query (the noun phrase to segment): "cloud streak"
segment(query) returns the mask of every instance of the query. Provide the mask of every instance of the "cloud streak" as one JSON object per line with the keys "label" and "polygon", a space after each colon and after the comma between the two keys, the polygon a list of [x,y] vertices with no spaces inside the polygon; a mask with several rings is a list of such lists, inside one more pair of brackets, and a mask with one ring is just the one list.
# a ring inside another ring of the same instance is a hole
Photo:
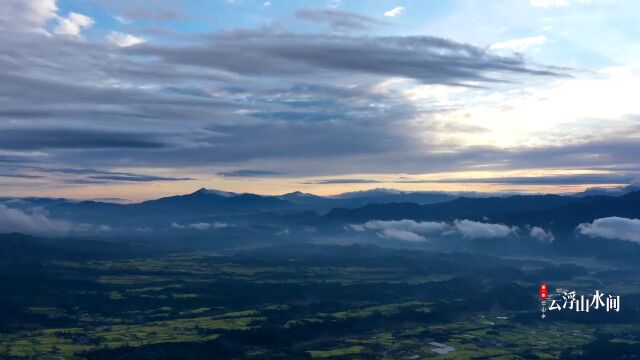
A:
{"label": "cloud streak", "polygon": [[[127,53],[154,57],[164,63],[179,66],[189,65],[207,69],[223,70],[246,76],[300,76],[304,74],[318,74],[330,69],[339,73],[351,73],[403,77],[430,84],[464,85],[470,82],[491,82],[509,81],[509,75],[529,75],[558,77],[564,75],[553,70],[529,65],[520,57],[496,55],[481,48],[436,37],[422,36],[390,37],[356,37],[340,35],[301,34],[245,31],[238,31],[212,35],[205,44],[187,47],[173,47],[145,44],[127,49]],[[261,58],[261,66],[255,67],[255,58]]]}
{"label": "cloud streak", "polygon": [[511,227],[506,225],[485,223],[468,220],[458,220],[454,221],[454,229],[463,236],[462,237],[469,239],[482,239],[501,238],[517,234],[518,229],[515,227]]}
{"label": "cloud streak", "polygon": [[524,37],[526,38],[514,39],[510,40],[493,44],[490,47],[490,49],[495,50],[508,49],[506,50],[520,51],[518,52],[524,51],[531,47],[536,46],[543,45],[547,40],[545,36],[541,35],[540,36]]}
{"label": "cloud streak", "polygon": [[[347,229],[358,232],[372,231],[376,231],[380,237],[399,240],[410,241],[426,241],[430,237],[453,236],[459,236],[468,240],[503,238],[511,236],[518,236],[519,228],[500,224],[486,223],[469,220],[456,220],[451,223],[441,222],[420,222],[404,219],[406,220],[392,221],[373,220],[363,224],[355,224],[347,225]],[[534,235],[539,235],[537,230]],[[543,229],[539,228],[541,231],[546,233]]]}
{"label": "cloud streak", "polygon": [[167,145],[152,135],[101,129],[63,129],[59,128],[43,129],[35,129],[0,129],[0,136],[3,140],[0,144],[0,149],[11,150],[65,149],[113,149],[122,148],[153,149],[165,147]]}
{"label": "cloud streak", "polygon": [[400,15],[404,13],[405,12],[405,8],[403,6],[399,6],[385,12],[384,15],[384,16],[389,17],[395,17]]}
{"label": "cloud streak", "polygon": [[330,28],[337,31],[352,30],[364,30],[384,25],[384,23],[378,20],[365,16],[349,12],[329,8],[327,9],[317,9],[307,8],[296,11],[295,15],[297,18],[312,22],[326,25]]}
{"label": "cloud streak", "polygon": [[283,173],[275,171],[266,170],[248,169],[240,169],[238,170],[228,171],[220,172],[217,174],[224,177],[237,178],[264,177],[272,176],[283,175]]}

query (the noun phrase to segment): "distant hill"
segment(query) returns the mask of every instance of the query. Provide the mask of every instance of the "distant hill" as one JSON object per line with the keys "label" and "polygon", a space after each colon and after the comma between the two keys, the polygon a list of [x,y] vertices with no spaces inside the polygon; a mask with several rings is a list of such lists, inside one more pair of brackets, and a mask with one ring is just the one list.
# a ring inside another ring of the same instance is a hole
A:
{"label": "distant hill", "polygon": [[548,209],[542,210],[534,210],[502,215],[501,220],[517,223],[548,224],[553,227],[561,229],[572,229],[578,224],[591,221],[598,218],[616,216],[630,218],[640,218],[640,191],[635,191],[622,196],[615,197],[607,196],[589,196],[576,199],[566,204]]}
{"label": "distant hill", "polygon": [[441,192],[408,192],[390,189],[373,189],[371,190],[343,193],[335,196],[326,196],[326,197],[300,192],[295,192],[282,195],[279,198],[286,200],[310,210],[325,212],[337,207],[346,208],[355,208],[371,204],[384,204],[402,202],[410,202],[420,204],[431,204],[449,201],[458,198],[457,195]]}
{"label": "distant hill", "polygon": [[365,221],[373,219],[386,220],[398,220],[402,219],[425,220],[479,219],[494,217],[517,212],[547,209],[570,203],[576,199],[571,197],[555,195],[516,195],[518,196],[482,198],[460,198],[450,201],[441,203],[421,205],[414,203],[372,204],[356,209],[334,209],[326,215],[326,219],[341,221]]}
{"label": "distant hill", "polygon": [[267,212],[296,212],[313,211],[324,213],[337,207],[355,208],[374,203],[413,202],[420,204],[429,204],[456,199],[455,195],[434,192],[430,193],[391,191],[378,189],[355,193],[349,193],[336,196],[321,196],[299,192],[294,192],[278,196],[269,196],[246,193],[242,194],[202,188],[190,194],[172,196],[131,204],[95,201],[76,201],[59,198],[0,198],[0,203],[9,207],[27,210],[37,207],[43,207],[53,218],[70,219],[76,222],[100,224],[127,223],[139,223],[144,222],[149,224],[201,217],[232,215],[243,215]]}
{"label": "distant hill", "polygon": [[410,219],[420,221],[442,221],[458,219],[469,219],[481,221],[499,222],[516,225],[542,225],[563,230],[572,229],[581,222],[589,222],[597,218],[612,216],[635,218],[640,218],[640,191],[635,191],[619,197],[601,196],[588,196],[580,198],[555,195],[512,196],[500,198],[461,198],[443,203],[423,205],[411,203],[373,204],[354,209],[338,208],[331,211],[325,216],[325,220],[333,222],[354,223],[360,223],[372,220],[393,220]]}
{"label": "distant hill", "polygon": [[147,221],[148,223],[163,222],[201,216],[244,214],[265,211],[275,211],[291,209],[295,209],[295,204],[277,197],[251,194],[238,194],[201,189],[193,193],[185,195],[172,196],[133,204],[119,204],[91,201],[74,202],[70,201],[62,202],[57,202],[46,208],[54,216],[92,223],[133,222]]}
{"label": "distant hill", "polygon": [[635,191],[640,191],[640,185],[636,184],[632,184],[624,187],[608,188],[601,188],[597,187],[586,189],[585,191],[578,193],[572,195],[576,197],[597,196],[622,196]]}
{"label": "distant hill", "polygon": [[321,196],[299,192],[293,192],[278,196],[268,196],[252,194],[240,194],[203,188],[190,194],[166,197],[133,204],[124,204],[94,201],[73,201],[64,199],[30,198],[15,199],[7,198],[0,199],[0,204],[27,212],[36,207],[44,208],[49,218],[68,220],[76,224],[113,225],[134,228],[144,226],[160,228],[169,228],[173,222],[187,225],[227,216],[234,223],[280,226],[282,230],[291,224],[303,227],[305,222],[310,226],[332,223],[361,223],[372,219],[387,220],[412,219],[422,221],[450,221],[456,219],[464,219],[520,225],[537,225],[553,229],[570,230],[582,222],[587,222],[599,217],[616,216],[640,218],[640,192],[627,188],[625,194],[613,196],[519,195],[496,197],[473,197],[480,194],[460,197],[455,194],[436,192],[405,192],[396,190],[380,189],[342,194],[335,196]]}

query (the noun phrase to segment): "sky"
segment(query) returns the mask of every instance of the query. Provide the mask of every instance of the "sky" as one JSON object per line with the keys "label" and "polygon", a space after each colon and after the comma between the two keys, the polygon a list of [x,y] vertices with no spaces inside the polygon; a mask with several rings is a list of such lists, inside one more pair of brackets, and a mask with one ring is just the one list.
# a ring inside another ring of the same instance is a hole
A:
{"label": "sky", "polygon": [[366,0],[258,0],[1,0],[0,5],[0,196],[51,196],[84,199],[118,198],[133,201],[193,191],[201,187],[265,194],[280,194],[296,190],[324,195],[374,188],[413,190],[565,193],[592,187],[624,186],[640,181],[640,70],[640,2],[604,0]]}

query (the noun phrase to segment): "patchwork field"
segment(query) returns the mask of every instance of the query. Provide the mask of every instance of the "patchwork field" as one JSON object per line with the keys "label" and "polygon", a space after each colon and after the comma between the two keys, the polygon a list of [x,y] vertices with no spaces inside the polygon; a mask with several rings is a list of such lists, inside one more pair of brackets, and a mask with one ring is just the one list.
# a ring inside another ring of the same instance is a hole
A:
{"label": "patchwork field", "polygon": [[[488,265],[485,259],[467,255],[383,253],[369,256],[329,257],[314,254],[282,257],[210,253],[182,254],[130,259],[58,261],[40,264],[39,270],[18,269],[4,275],[3,287],[14,291],[5,302],[16,310],[12,315],[3,319],[3,330],[0,334],[0,359],[106,359],[128,354],[169,358],[178,354],[215,354],[222,358],[288,358],[473,359],[556,358],[572,356],[572,350],[596,343],[614,347],[639,345],[636,315],[595,320],[557,313],[541,321],[536,293],[540,272],[547,268],[558,270],[560,265],[532,260],[495,259]],[[554,286],[586,291],[605,282],[595,274],[583,272],[575,265],[570,265],[562,280],[549,281]],[[608,279],[606,289],[620,291],[633,302],[639,289],[635,282]]]}

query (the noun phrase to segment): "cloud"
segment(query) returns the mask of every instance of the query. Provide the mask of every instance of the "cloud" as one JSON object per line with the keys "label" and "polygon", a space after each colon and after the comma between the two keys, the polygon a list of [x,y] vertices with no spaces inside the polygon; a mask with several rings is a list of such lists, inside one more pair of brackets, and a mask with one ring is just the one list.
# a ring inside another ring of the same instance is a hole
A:
{"label": "cloud", "polygon": [[395,17],[400,15],[404,13],[405,12],[405,8],[401,6],[399,6],[385,12],[384,15],[384,16],[389,17]]}
{"label": "cloud", "polygon": [[203,223],[196,223],[190,224],[185,226],[175,222],[173,222],[170,227],[173,229],[179,229],[177,230],[186,229],[190,229],[203,231],[211,228],[218,229],[228,228],[233,226],[227,223],[223,222],[215,222],[211,224],[202,222]]}
{"label": "cloud", "polygon": [[485,239],[505,237],[516,234],[518,230],[517,227],[512,227],[500,224],[494,224],[478,222],[464,219],[466,220],[456,220],[453,225],[454,229],[461,234],[464,238],[473,239]]}
{"label": "cloud", "polygon": [[[198,46],[174,47],[146,44],[128,49],[128,53],[154,57],[168,64],[193,66],[228,71],[247,76],[282,76],[326,74],[328,69],[341,73],[356,73],[392,77],[410,78],[424,83],[462,85],[471,81],[482,82],[506,81],[509,75],[562,76],[555,71],[528,65],[522,58],[498,56],[481,48],[440,38],[424,36],[390,37],[355,37],[340,35],[323,35],[241,31],[211,35],[209,43]],[[255,58],[261,58],[261,67],[255,67]]]}
{"label": "cloud", "polygon": [[195,223],[187,226],[189,229],[202,230],[208,230],[211,226],[210,224],[206,223]]}
{"label": "cloud", "polygon": [[[506,154],[495,150],[434,149],[439,142],[431,128],[434,111],[413,103],[397,90],[380,88],[379,81],[391,77],[411,78],[421,83],[488,85],[500,80],[511,81],[537,68],[516,56],[495,56],[485,49],[434,37],[382,37],[262,32],[248,30],[217,33],[190,38],[188,47],[176,42],[147,43],[124,48],[60,37],[47,38],[30,34],[0,32],[0,42],[7,45],[0,48],[0,118],[6,119],[5,127],[19,119],[20,129],[0,128],[0,150],[43,153],[50,164],[63,163],[75,166],[124,167],[195,167],[221,164],[221,168],[231,167],[280,172],[289,175],[325,175],[347,174],[355,168],[375,171],[421,171],[483,162],[483,154]],[[263,59],[263,66],[255,67],[255,58]]]}
{"label": "cloud", "polygon": [[409,184],[447,183],[464,184],[501,184],[524,185],[576,185],[599,184],[630,184],[639,178],[636,173],[621,174],[613,173],[595,173],[593,174],[577,174],[563,175],[531,176],[521,177],[517,176],[503,177],[473,178],[459,178],[451,177],[444,179],[407,179],[403,178],[382,180],[368,179],[323,179],[300,182],[303,184],[315,184],[319,185],[340,184],[353,184],[386,183]]}
{"label": "cloud", "polygon": [[370,179],[322,179],[320,180],[315,180],[302,182],[302,184],[316,184],[320,185],[339,184],[362,184],[379,183],[382,181]]}
{"label": "cloud", "polygon": [[54,33],[61,35],[67,35],[72,36],[79,37],[81,36],[81,32],[87,28],[91,27],[94,23],[93,19],[85,15],[73,12],[70,12],[67,17],[58,17],[58,25],[53,29]]}
{"label": "cloud", "polygon": [[51,20],[55,18],[58,10],[55,0],[2,0],[0,3],[0,28],[18,31],[30,31],[45,32],[45,25]]}
{"label": "cloud", "polygon": [[492,44],[489,48],[493,50],[497,50],[506,49],[521,52],[526,50],[531,47],[541,45],[547,42],[547,38],[542,35],[540,36],[536,36],[514,39],[502,42]]}
{"label": "cloud", "polygon": [[15,150],[60,149],[104,149],[127,148],[160,148],[166,145],[152,136],[145,134],[138,134],[127,132],[98,129],[34,129],[18,128],[16,129],[0,129],[0,137],[4,138],[0,145],[0,149]]}
{"label": "cloud", "polygon": [[382,230],[389,229],[409,231],[416,233],[427,234],[434,234],[446,231],[450,226],[443,222],[417,222],[413,220],[403,219],[405,220],[393,221],[372,220],[364,224],[348,225],[348,227],[355,231],[374,230]]}
{"label": "cloud", "polygon": [[467,239],[479,239],[500,238],[518,234],[518,228],[504,225],[479,222],[468,220],[456,220],[452,223],[438,222],[418,222],[406,219],[398,221],[389,221],[373,220],[363,224],[355,224],[347,225],[347,229],[359,232],[363,232],[368,230],[377,231],[379,236],[383,237],[409,241],[425,240],[430,235],[444,236],[453,235],[459,235]]}
{"label": "cloud", "polygon": [[640,219],[633,219],[618,217],[597,218],[591,223],[582,223],[576,228],[579,233],[592,237],[600,237],[608,239],[621,240],[625,240],[640,243]]}
{"label": "cloud", "polygon": [[168,177],[148,175],[130,174],[126,173],[121,175],[97,175],[88,177],[91,179],[100,180],[104,180],[122,182],[143,182],[166,181],[183,181],[196,180],[192,178],[180,177]]}
{"label": "cloud", "polygon": [[630,184],[636,176],[635,174],[597,174],[548,175],[550,176],[505,177],[485,178],[450,178],[442,180],[425,180],[420,182],[464,183],[489,184],[505,184],[528,185],[572,185],[595,184]]}
{"label": "cloud", "polygon": [[222,172],[218,172],[218,175],[225,177],[231,177],[229,178],[240,177],[257,177],[272,176],[283,175],[283,173],[275,171],[266,170],[246,169],[242,169],[238,170],[228,171]]}
{"label": "cloud", "polygon": [[564,7],[568,6],[572,4],[587,4],[591,2],[591,0],[530,0],[530,5],[534,7],[550,8],[551,7]]}
{"label": "cloud", "polygon": [[316,23],[324,24],[334,30],[363,30],[383,25],[381,21],[368,17],[349,12],[332,9],[311,9],[302,9],[295,12],[295,16],[301,19]]}
{"label": "cloud", "polygon": [[33,175],[16,173],[0,173],[0,178],[4,177],[13,178],[33,179],[43,178],[44,176],[37,175]]}
{"label": "cloud", "polygon": [[543,243],[551,243],[555,241],[555,238],[553,234],[549,231],[545,231],[543,228],[539,227],[532,227],[529,235],[533,238]]}
{"label": "cloud", "polygon": [[127,25],[131,23],[131,20],[126,18],[126,17],[121,16],[117,15],[112,15],[113,18],[117,21],[122,24]]}
{"label": "cloud", "polygon": [[115,31],[111,31],[106,37],[107,41],[115,45],[122,47],[126,47],[135,45],[143,43],[146,41],[144,38],[139,37],[129,34]]}
{"label": "cloud", "polygon": [[342,0],[329,0],[327,6],[329,8],[334,9],[340,7],[342,4]]}
{"label": "cloud", "polygon": [[[333,177],[349,178],[352,173],[372,174],[388,172],[425,173],[452,169],[461,170],[482,166],[510,168],[542,163],[553,168],[557,162],[576,166],[610,162],[613,156],[625,162],[638,161],[629,156],[635,145],[631,142],[585,143],[580,150],[574,141],[570,150],[565,146],[519,149],[488,146],[465,146],[462,142],[448,141],[436,121],[439,116],[447,117],[451,110],[431,101],[413,102],[403,92],[409,86],[438,84],[475,87],[507,86],[510,82],[526,83],[531,76],[555,79],[564,71],[534,65],[517,55],[499,56],[485,48],[434,37],[410,36],[347,36],[343,34],[284,33],[268,30],[239,30],[196,35],[182,34],[184,40],[150,42],[129,47],[110,46],[104,41],[76,41],[64,36],[43,37],[28,33],[0,32],[0,69],[0,137],[0,150],[20,153],[19,163],[29,161],[56,166],[113,168],[159,168],[192,171],[236,169],[256,169],[338,183]],[[65,185],[65,181],[90,183],[108,182],[108,174],[101,174],[103,179],[52,179],[51,185]],[[404,79],[398,88],[386,86],[391,79]],[[111,181],[137,179],[112,174]],[[255,66],[255,59],[261,59],[261,66]],[[9,128],[19,123],[20,129]]]}
{"label": "cloud", "polygon": [[56,236],[65,234],[72,230],[72,223],[65,221],[52,219],[48,217],[48,213],[44,210],[40,208],[36,208],[29,211],[24,211],[17,209],[10,208],[4,205],[0,205],[0,233],[5,233],[16,232],[44,236]]}
{"label": "cloud", "polygon": [[426,241],[425,237],[410,231],[394,229],[383,229],[379,236],[390,239],[405,241],[414,242]]}
{"label": "cloud", "polygon": [[[146,5],[142,4],[140,6],[123,12],[121,16],[127,19],[138,20],[165,21],[175,21],[184,20],[188,17],[183,13],[174,9],[164,8],[160,7],[157,1],[149,1]],[[136,2],[140,4],[140,1]]]}
{"label": "cloud", "polygon": [[82,233],[108,233],[113,231],[115,230],[111,227],[107,225],[95,225],[84,223],[80,223],[73,227],[73,232]]}
{"label": "cloud", "polygon": [[443,222],[418,222],[406,219],[398,221],[386,221],[376,220],[370,221],[364,224],[354,224],[346,226],[348,229],[360,232],[368,230],[378,231],[378,235],[382,237],[408,241],[424,241],[430,235],[446,236],[447,235],[459,235],[467,239],[478,239],[501,238],[517,234],[518,228],[499,224],[484,223],[468,220],[457,220],[450,224]]}
{"label": "cloud", "polygon": [[[65,182],[75,184],[101,184],[115,182],[144,182],[167,181],[184,181],[195,180],[194,178],[184,177],[174,177],[140,174],[128,172],[99,170],[90,168],[64,168],[50,167],[28,166],[24,166],[20,169],[35,173],[52,174],[63,178]],[[45,176],[41,175],[34,175],[20,174],[20,177],[29,178],[41,178]],[[81,175],[83,178],[76,177]]]}

